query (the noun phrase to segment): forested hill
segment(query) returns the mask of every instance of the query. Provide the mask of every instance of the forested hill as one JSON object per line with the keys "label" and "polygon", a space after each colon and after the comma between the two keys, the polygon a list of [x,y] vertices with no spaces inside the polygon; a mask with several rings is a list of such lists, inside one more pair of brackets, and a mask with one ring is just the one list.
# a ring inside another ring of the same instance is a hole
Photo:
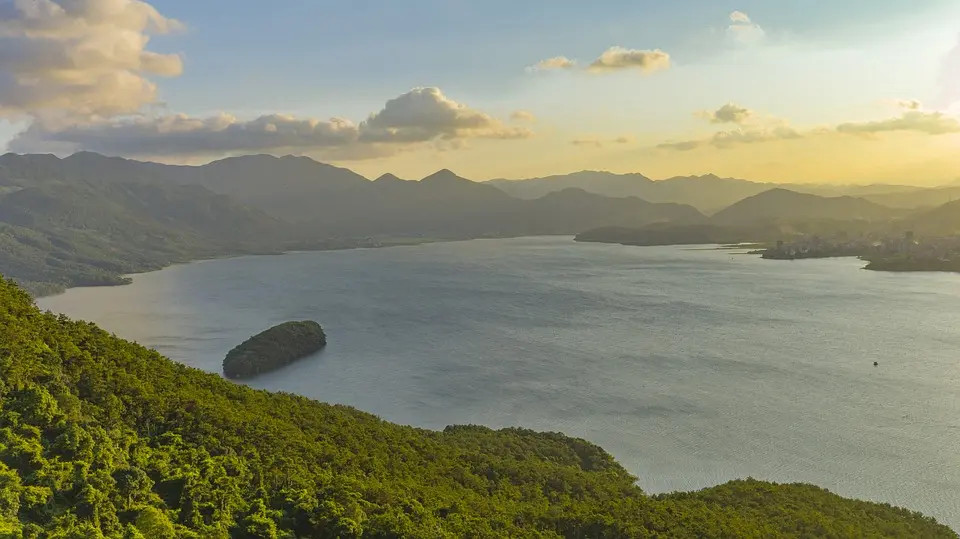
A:
{"label": "forested hill", "polygon": [[0,279],[0,537],[57,539],[388,538],[512,538],[755,537],[957,538],[956,534],[922,515],[884,505],[846,500],[812,486],[739,481],[696,493],[649,497],[634,486],[634,479],[603,450],[583,440],[516,429],[496,431],[480,427],[453,427],[437,432],[397,426],[350,408],[319,403],[297,396],[258,391],[174,363],[145,348],[117,338],[90,324],[39,312],[27,294]]}

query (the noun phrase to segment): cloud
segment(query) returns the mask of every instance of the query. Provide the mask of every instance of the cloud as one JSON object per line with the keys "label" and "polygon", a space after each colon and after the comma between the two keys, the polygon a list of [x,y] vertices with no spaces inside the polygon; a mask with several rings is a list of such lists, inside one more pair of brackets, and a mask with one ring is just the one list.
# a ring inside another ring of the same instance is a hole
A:
{"label": "cloud", "polygon": [[226,113],[202,118],[179,114],[147,115],[148,106],[158,103],[157,87],[148,76],[174,77],[182,74],[183,64],[179,55],[157,53],[147,49],[151,35],[171,33],[184,27],[180,22],[166,17],[142,0],[0,0],[0,120],[30,121],[30,126],[11,141],[8,148],[18,152],[91,150],[113,155],[171,157],[216,155],[284,150],[321,151],[351,159],[384,155],[426,144],[445,150],[463,147],[466,139],[522,139],[534,135],[527,127],[507,125],[497,118],[446,97],[437,87],[416,88],[386,102],[383,108],[358,123],[340,118],[322,120],[270,113],[251,120],[242,120]]}
{"label": "cloud", "polygon": [[690,151],[702,147],[706,142],[702,140],[690,140],[686,141],[661,143],[656,147],[660,149],[679,151]]}
{"label": "cloud", "polygon": [[0,3],[0,116],[15,120],[24,117],[66,121],[138,112],[143,106],[157,101],[157,89],[150,76],[173,77],[180,75],[183,68],[181,57],[174,54],[161,54],[147,50],[150,35],[171,33],[184,27],[177,21],[163,16],[149,4],[136,0],[5,0]]}
{"label": "cloud", "polygon": [[894,103],[897,107],[908,110],[919,110],[922,108],[922,104],[920,101],[913,99],[915,100],[895,100]]}
{"label": "cloud", "polygon": [[663,143],[656,146],[661,149],[680,151],[689,151],[703,147],[710,146],[719,149],[729,149],[739,145],[752,144],[783,140],[798,139],[804,137],[798,131],[786,125],[763,127],[741,128],[716,132],[710,137],[702,139]]}
{"label": "cloud", "polygon": [[762,40],[766,37],[766,33],[761,26],[753,22],[751,18],[746,13],[739,11],[733,11],[729,16],[730,24],[727,28],[727,34],[736,42],[743,45],[752,44]]}
{"label": "cloud", "polygon": [[186,115],[173,115],[154,118],[138,118],[72,126],[51,131],[37,123],[16,138],[10,149],[32,151],[25,146],[47,142],[74,145],[76,150],[87,150],[112,155],[203,155],[242,151],[256,151],[286,148],[319,148],[347,145],[356,141],[359,127],[347,120],[335,119],[324,121],[301,119],[279,114],[266,115],[250,121],[242,121],[230,115],[223,114],[206,118],[193,118]]}
{"label": "cloud", "polygon": [[729,16],[731,23],[742,24],[753,24],[750,18],[747,14],[740,11],[733,11]]}
{"label": "cloud", "polygon": [[658,49],[654,50],[644,50],[628,49],[618,46],[614,46],[605,51],[589,65],[588,71],[598,73],[616,71],[628,69],[636,69],[644,73],[648,73],[669,68],[671,64],[671,59],[669,54]]}
{"label": "cloud", "polygon": [[383,109],[358,124],[342,118],[323,120],[271,114],[247,121],[225,114],[204,118],[196,118],[185,115],[123,118],[62,126],[50,126],[38,121],[10,142],[10,150],[20,152],[56,151],[61,152],[87,150],[111,155],[145,157],[214,156],[248,152],[291,151],[318,151],[342,160],[380,157],[421,143],[436,143],[446,149],[458,149],[466,138],[512,139],[533,136],[529,129],[505,126],[500,120],[447,98],[438,88],[416,88],[387,102]]}
{"label": "cloud", "polygon": [[511,120],[521,122],[527,122],[532,123],[537,121],[535,115],[530,112],[522,110],[519,110],[512,113],[510,117]]}
{"label": "cloud", "polygon": [[635,138],[631,135],[622,135],[609,140],[608,140],[593,136],[584,136],[571,140],[571,144],[578,146],[603,147],[609,143],[616,144],[630,144],[635,142]]}
{"label": "cloud", "polygon": [[788,140],[835,134],[857,135],[870,139],[887,132],[911,132],[932,135],[960,134],[960,116],[940,111],[925,110],[918,100],[893,100],[889,101],[903,110],[900,116],[868,122],[850,122],[837,125],[806,130],[801,132],[792,127],[785,120],[771,117],[765,118],[746,108],[728,104],[714,112],[700,112],[696,115],[714,124],[731,123],[739,124],[736,129],[719,131],[708,137],[681,141],[670,141],[659,144],[656,148],[675,151],[690,151],[705,147],[728,149],[739,145]]}
{"label": "cloud", "polygon": [[576,60],[572,60],[562,56],[558,56],[540,61],[534,65],[527,68],[527,70],[533,72],[538,71],[561,70],[566,70],[575,68],[577,64]]}
{"label": "cloud", "polygon": [[715,124],[733,123],[734,124],[744,124],[755,117],[755,113],[747,108],[731,103],[727,103],[715,111],[701,111],[695,114],[695,115]]}
{"label": "cloud", "polygon": [[869,136],[885,132],[895,132],[900,131],[921,133],[931,135],[939,135],[960,133],[960,118],[952,115],[937,111],[929,111],[919,110],[919,103],[917,108],[908,108],[901,116],[882,120],[856,123],[852,122],[838,125],[836,131],[842,133]]}
{"label": "cloud", "polygon": [[596,138],[592,137],[585,137],[572,140],[571,143],[576,146],[585,146],[602,147],[603,145],[602,141]]}
{"label": "cloud", "polygon": [[802,134],[788,124],[785,120],[773,117],[764,117],[745,107],[728,102],[714,111],[700,111],[694,114],[712,124],[738,124],[736,129],[717,131],[707,138],[661,143],[657,147],[661,149],[677,151],[689,151],[704,147],[712,147],[720,149],[727,149],[740,145],[803,138]]}
{"label": "cloud", "polygon": [[439,138],[449,139],[462,138],[483,138],[506,139],[528,138],[533,135],[529,129],[509,126],[487,114],[476,110],[448,98],[436,87],[414,89],[388,101],[382,110],[369,116],[359,127],[361,142],[396,142],[400,143],[423,142]]}

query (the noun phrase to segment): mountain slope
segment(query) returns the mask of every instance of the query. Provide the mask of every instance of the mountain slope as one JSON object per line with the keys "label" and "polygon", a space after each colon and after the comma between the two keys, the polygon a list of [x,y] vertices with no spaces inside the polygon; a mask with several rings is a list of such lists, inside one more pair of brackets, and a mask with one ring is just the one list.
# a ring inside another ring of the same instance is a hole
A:
{"label": "mountain slope", "polygon": [[485,183],[491,184],[513,196],[526,199],[539,198],[548,194],[570,188],[581,189],[591,193],[612,197],[621,197],[639,196],[654,181],[641,174],[618,174],[602,171],[581,171],[568,174],[517,180],[499,179],[491,180]]}
{"label": "mountain slope", "polygon": [[949,187],[915,189],[908,192],[871,194],[863,197],[876,203],[892,207],[911,209],[936,207],[960,199],[960,186],[948,186]]}
{"label": "mountain slope", "polygon": [[160,268],[174,262],[224,254],[260,251],[266,249],[286,232],[284,223],[259,211],[239,205],[228,198],[197,186],[170,184],[152,180],[137,166],[122,160],[110,160],[111,165],[132,174],[119,179],[121,172],[103,168],[102,156],[91,168],[89,156],[82,155],[62,160],[40,156],[0,158],[0,184],[6,187],[0,194],[0,271],[27,285],[34,293],[49,293],[71,286],[117,284],[125,282],[123,274]]}
{"label": "mountain slope", "polygon": [[70,286],[126,283],[122,274],[161,268],[171,263],[210,256],[351,245],[363,237],[460,239],[545,234],[575,234],[587,228],[605,224],[640,224],[674,220],[686,222],[703,218],[695,209],[674,205],[655,205],[636,199],[625,201],[583,193],[530,201],[514,198],[491,185],[470,181],[444,169],[419,181],[404,181],[389,174],[372,182],[354,172],[301,157],[257,155],[230,158],[200,166],[175,166],[140,162],[84,152],[62,159],[47,155],[0,155],[0,270],[28,285],[33,293],[48,293]]}
{"label": "mountain slope", "polygon": [[918,514],[884,505],[846,500],[812,486],[739,481],[695,493],[647,497],[634,484],[634,479],[598,446],[559,434],[465,426],[435,432],[394,425],[347,407],[322,404],[288,394],[272,394],[233,384],[220,377],[178,365],[147,349],[112,336],[93,325],[39,312],[13,284],[0,280],[0,537],[87,539],[426,538],[839,537],[957,538],[955,533]]}
{"label": "mountain slope", "polygon": [[883,205],[900,208],[912,208],[938,205],[954,198],[960,198],[960,189],[921,189],[909,186],[880,184],[861,185],[799,184],[777,184],[751,181],[733,178],[722,178],[712,174],[700,176],[679,176],[661,180],[652,180],[640,174],[619,174],[597,171],[582,171],[569,174],[519,180],[496,179],[489,182],[507,193],[520,198],[535,198],[568,188],[579,188],[591,193],[615,197],[637,197],[651,202],[688,204],[706,213],[716,212],[743,199],[777,187],[797,192],[829,197],[850,196],[865,198]]}
{"label": "mountain slope", "polygon": [[584,171],[571,174],[521,180],[492,180],[488,182],[511,195],[523,198],[538,198],[550,193],[572,188],[611,197],[636,197],[653,203],[674,203],[690,205],[702,211],[713,211],[770,188],[770,184],[759,183],[730,178],[720,178],[714,175],[683,177],[678,177],[654,181],[640,174],[619,174],[595,171]]}
{"label": "mountain slope", "polygon": [[538,234],[574,234],[598,224],[645,223],[676,220],[687,222],[703,218],[692,208],[676,205],[657,206],[636,198],[628,202],[579,191],[543,200],[520,200],[489,184],[470,181],[444,169],[417,181],[405,181],[388,174],[372,182],[351,171],[302,157],[258,155],[229,158],[199,166],[172,166],[106,157],[90,153],[79,153],[61,160],[51,156],[2,156],[0,166],[7,161],[9,170],[0,176],[8,178],[8,191],[37,184],[67,185],[79,181],[96,185],[122,186],[133,183],[167,189],[204,189],[226,196],[231,203],[254,208],[294,225],[290,240],[305,242],[319,238],[334,238],[423,236],[450,239]]}
{"label": "mountain slope", "polygon": [[599,226],[641,226],[654,223],[666,222],[680,224],[686,224],[703,222],[707,219],[693,207],[679,204],[655,204],[634,197],[624,198],[614,198],[593,194],[580,189],[571,188],[548,194],[538,199],[525,201],[523,215],[527,216],[534,233],[547,234],[574,234]]}
{"label": "mountain slope", "polygon": [[949,202],[933,209],[917,213],[904,219],[901,224],[901,228],[913,230],[919,234],[930,236],[947,236],[960,234],[960,200]]}
{"label": "mountain slope", "polygon": [[860,198],[846,196],[836,197],[825,197],[776,188],[745,199],[736,203],[712,216],[711,222],[723,225],[735,225],[765,222],[784,222],[826,220],[848,221],[855,220],[880,221],[889,219],[903,213]]}
{"label": "mountain slope", "polygon": [[350,205],[355,193],[367,189],[371,182],[350,170],[314,161],[306,157],[257,155],[228,158],[197,167],[175,167],[155,165],[155,170],[171,183],[200,185],[214,192],[226,195],[243,204],[255,207],[284,220],[295,222],[307,220],[318,212],[326,210],[325,203]]}

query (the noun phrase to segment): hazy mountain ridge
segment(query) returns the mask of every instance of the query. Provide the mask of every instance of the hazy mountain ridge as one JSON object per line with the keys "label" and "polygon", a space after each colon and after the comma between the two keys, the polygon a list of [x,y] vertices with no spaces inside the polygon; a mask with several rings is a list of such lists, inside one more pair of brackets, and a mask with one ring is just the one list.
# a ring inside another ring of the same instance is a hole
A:
{"label": "hazy mountain ridge", "polygon": [[[229,158],[198,166],[168,165],[108,157],[85,152],[61,159],[51,155],[0,155],[0,272],[24,282],[36,293],[69,286],[123,283],[123,274],[156,269],[175,262],[222,255],[350,246],[367,238],[454,239],[562,234],[574,235],[597,229],[649,229],[642,241],[654,243],[735,238],[748,226],[759,232],[758,224],[789,225],[791,231],[828,231],[838,225],[855,232],[887,222],[921,231],[954,230],[949,209],[924,219],[922,211],[888,207],[873,201],[879,198],[944,196],[952,188],[930,191],[897,186],[832,187],[865,193],[863,197],[818,195],[793,191],[780,186],[713,176],[679,177],[657,182],[639,174],[623,175],[586,171],[567,176],[541,179],[539,183],[473,182],[445,168],[420,180],[405,180],[388,173],[372,181],[352,171],[302,157],[255,155]],[[611,197],[574,186],[598,179],[609,193],[623,193],[640,185],[659,201],[632,196]],[[502,189],[517,185],[563,187],[533,199],[513,196]],[[700,205],[737,198],[709,218],[691,205],[661,200],[683,198]]]}
{"label": "hazy mountain ridge", "polygon": [[892,207],[910,209],[917,209],[937,207],[960,199],[960,186],[954,185],[934,188],[915,189],[898,193],[881,193],[867,194],[862,197],[877,203]]}
{"label": "hazy mountain ridge", "polygon": [[691,205],[706,213],[713,213],[745,198],[776,188],[828,197],[849,196],[865,198],[882,205],[905,208],[914,208],[939,205],[960,197],[960,187],[928,188],[890,184],[847,185],[771,183],[721,177],[711,174],[696,176],[678,176],[656,181],[640,173],[619,174],[601,171],[581,171],[569,174],[516,180],[496,179],[489,182],[508,193],[521,198],[535,198],[558,190],[574,187],[598,194],[619,197],[634,196],[655,203],[671,202]]}
{"label": "hazy mountain ridge", "polygon": [[736,225],[763,222],[788,222],[806,220],[845,220],[886,221],[901,215],[903,211],[883,206],[862,198],[847,196],[827,197],[806,193],[800,193],[782,188],[775,188],[746,198],[718,212],[711,217],[711,223],[723,225]]}
{"label": "hazy mountain ridge", "polygon": [[950,234],[960,234],[960,199],[931,209],[913,214],[903,220],[903,227],[913,230],[919,234],[945,235]]}
{"label": "hazy mountain ridge", "polygon": [[[287,225],[280,220],[198,186],[174,184],[156,180],[151,172],[124,160],[97,158],[81,155],[61,160],[48,156],[15,156],[8,154],[0,158],[0,186],[7,187],[0,197],[0,272],[25,284],[35,293],[55,291],[69,286],[118,284],[124,282],[123,274],[162,268],[171,263],[231,253],[259,252],[285,233]],[[117,174],[104,174],[104,168],[117,167]]]}
{"label": "hazy mountain ridge", "polygon": [[157,269],[174,262],[219,255],[282,251],[288,248],[324,248],[343,239],[371,237],[453,239],[551,234],[572,234],[601,225],[641,226],[655,222],[700,222],[706,218],[692,207],[673,204],[653,204],[636,198],[616,199],[574,190],[534,200],[515,199],[492,185],[467,180],[445,169],[416,182],[389,176],[371,181],[351,171],[300,157],[247,156],[230,158],[199,166],[167,165],[134,161],[85,152],[60,159],[51,155],[0,155],[0,273],[18,279],[36,293],[80,285],[124,283],[122,274]]}

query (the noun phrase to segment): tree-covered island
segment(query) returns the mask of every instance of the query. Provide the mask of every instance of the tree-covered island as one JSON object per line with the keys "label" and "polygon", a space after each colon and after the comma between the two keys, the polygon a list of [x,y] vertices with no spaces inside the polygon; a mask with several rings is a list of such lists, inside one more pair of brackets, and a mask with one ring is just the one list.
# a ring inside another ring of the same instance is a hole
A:
{"label": "tree-covered island", "polygon": [[233,379],[244,379],[275,370],[317,352],[326,345],[326,336],[321,326],[313,321],[290,321],[272,327],[248,339],[228,352],[223,362],[223,370],[225,377]]}

